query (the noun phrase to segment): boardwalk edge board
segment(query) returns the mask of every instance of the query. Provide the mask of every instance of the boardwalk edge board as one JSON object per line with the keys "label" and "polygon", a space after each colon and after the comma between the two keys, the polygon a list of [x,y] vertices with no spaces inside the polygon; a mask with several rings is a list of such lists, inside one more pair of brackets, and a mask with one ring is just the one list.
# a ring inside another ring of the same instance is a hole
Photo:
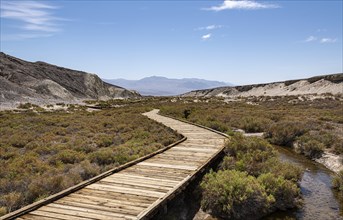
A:
{"label": "boardwalk edge board", "polygon": [[117,167],[100,174],[90,179],[84,181],[78,184],[68,188],[58,193],[52,195],[44,199],[38,201],[29,205],[23,207],[17,210],[0,217],[0,220],[9,220],[17,218],[41,207],[57,200],[63,197],[81,189],[102,179],[122,170],[137,164],[138,163],[150,158],[167,150],[187,140],[187,138],[181,134],[183,138],[159,150],[145,156],[141,157]]}

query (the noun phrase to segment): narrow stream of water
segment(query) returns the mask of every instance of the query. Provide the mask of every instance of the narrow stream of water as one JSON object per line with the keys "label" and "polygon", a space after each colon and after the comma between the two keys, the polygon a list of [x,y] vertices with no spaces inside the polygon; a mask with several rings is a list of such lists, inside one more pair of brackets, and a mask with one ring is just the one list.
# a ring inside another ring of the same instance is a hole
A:
{"label": "narrow stream of water", "polygon": [[320,220],[333,219],[343,219],[343,201],[336,192],[331,189],[331,183],[333,175],[333,172],[329,170],[322,165],[308,159],[301,155],[296,154],[291,150],[280,147],[276,147],[280,154],[281,160],[296,164],[305,169],[304,174],[300,183],[301,191],[303,195],[303,207],[299,209],[282,212],[277,212],[267,217],[266,219],[289,219],[316,219]]}

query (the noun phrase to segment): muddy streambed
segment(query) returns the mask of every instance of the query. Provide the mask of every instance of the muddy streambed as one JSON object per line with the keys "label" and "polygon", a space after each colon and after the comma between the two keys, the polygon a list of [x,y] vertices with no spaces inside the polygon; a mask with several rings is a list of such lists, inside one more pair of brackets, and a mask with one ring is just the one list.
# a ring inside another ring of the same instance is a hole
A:
{"label": "muddy streambed", "polygon": [[284,212],[280,211],[273,214],[266,218],[265,219],[315,219],[321,220],[332,219],[343,219],[343,200],[339,197],[338,193],[331,188],[331,183],[334,173],[322,165],[295,153],[290,149],[280,147],[276,147],[280,154],[281,160],[296,164],[304,169],[304,173],[300,183],[301,191],[303,195],[303,204],[302,208],[295,210],[289,210]]}

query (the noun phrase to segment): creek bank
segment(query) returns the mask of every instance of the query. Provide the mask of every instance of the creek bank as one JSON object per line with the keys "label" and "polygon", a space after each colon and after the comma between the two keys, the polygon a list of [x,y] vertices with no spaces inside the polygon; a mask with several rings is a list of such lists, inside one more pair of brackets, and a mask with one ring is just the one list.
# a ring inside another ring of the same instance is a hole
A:
{"label": "creek bank", "polygon": [[343,165],[342,163],[343,159],[342,155],[336,155],[329,152],[324,152],[320,158],[313,160],[315,161],[322,164],[329,169],[336,173],[343,169]]}
{"label": "creek bank", "polygon": [[[330,170],[336,173],[343,169],[343,156],[334,154],[327,151],[324,151],[319,158],[311,159],[314,161],[323,165]],[[241,133],[245,136],[250,137],[254,136],[259,137],[263,137],[264,135],[264,133],[246,133],[244,130],[240,129],[238,129],[234,130]],[[293,151],[296,146],[293,145],[292,150]]]}

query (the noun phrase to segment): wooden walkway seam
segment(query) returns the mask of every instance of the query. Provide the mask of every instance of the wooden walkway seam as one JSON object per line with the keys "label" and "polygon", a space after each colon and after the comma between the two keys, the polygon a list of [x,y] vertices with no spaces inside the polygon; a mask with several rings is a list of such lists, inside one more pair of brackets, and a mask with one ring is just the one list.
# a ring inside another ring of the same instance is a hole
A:
{"label": "wooden walkway seam", "polygon": [[49,220],[58,219],[78,219],[82,220],[91,219],[148,219],[161,207],[179,193],[199,174],[203,172],[210,162],[216,159],[224,149],[225,141],[228,136],[224,134],[209,128],[173,118],[164,116],[158,114],[156,109],[143,114],[151,119],[161,123],[175,130],[184,136],[181,140],[153,153],[108,171],[54,195],[1,217],[0,219],[45,219]]}

